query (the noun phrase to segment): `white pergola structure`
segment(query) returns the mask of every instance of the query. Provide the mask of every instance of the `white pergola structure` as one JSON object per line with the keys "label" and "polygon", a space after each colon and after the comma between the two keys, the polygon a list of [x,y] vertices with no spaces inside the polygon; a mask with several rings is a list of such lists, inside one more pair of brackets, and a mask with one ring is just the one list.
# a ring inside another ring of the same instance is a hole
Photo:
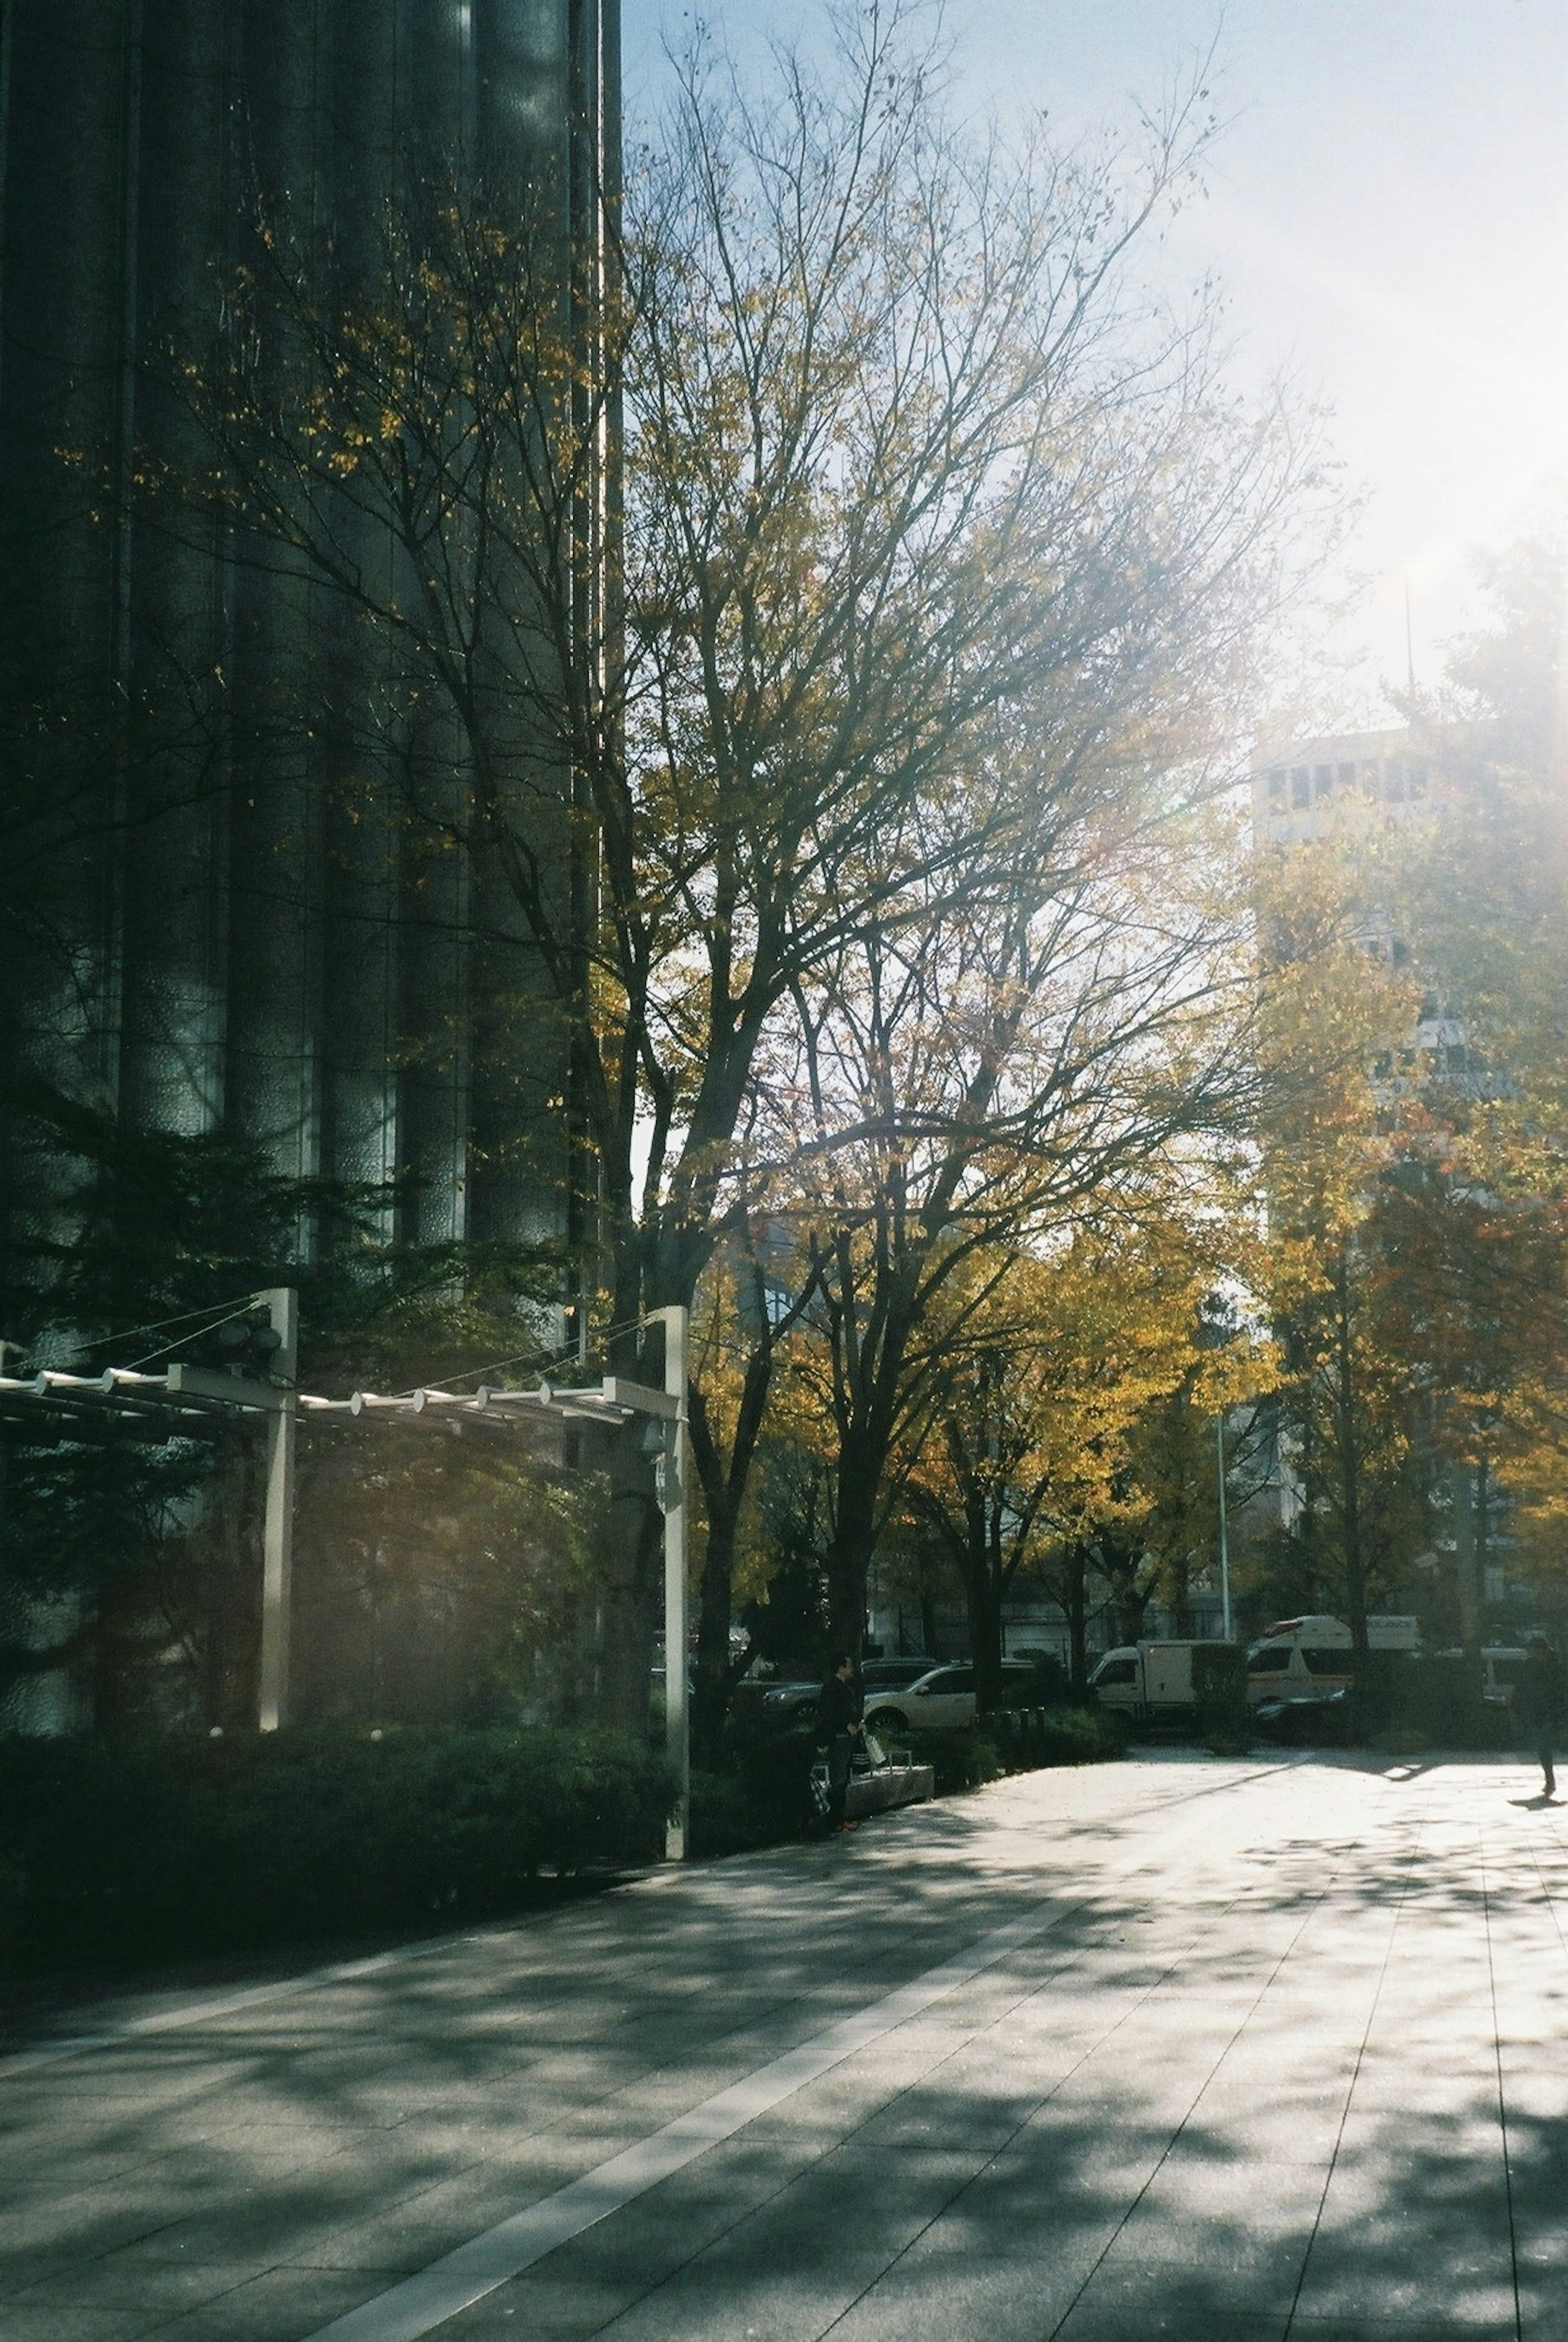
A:
{"label": "white pergola structure", "polygon": [[235,1416],[258,1417],[265,1423],[267,1454],[258,1725],[263,1731],[277,1730],[287,1719],[295,1439],[300,1420],[345,1423],[385,1421],[494,1428],[527,1422],[590,1421],[613,1428],[640,1416],[660,1424],[664,1436],[656,1488],[664,1523],[666,1746],[677,1784],[677,1801],[666,1834],[666,1858],[685,1858],[690,1773],[687,1664],[687,1310],[677,1306],[650,1313],[646,1321],[665,1327],[665,1387],[662,1390],[612,1375],[587,1388],[540,1383],[527,1391],[483,1385],[471,1395],[426,1386],[396,1396],[361,1390],[337,1400],[296,1390],[298,1302],[293,1288],[273,1288],[245,1306],[267,1308],[280,1340],[270,1380],[176,1363],[159,1375],[113,1366],[92,1377],[49,1370],[30,1377],[0,1376],[0,1418],[25,1425],[41,1417],[63,1432],[116,1418],[150,1437],[205,1436]]}

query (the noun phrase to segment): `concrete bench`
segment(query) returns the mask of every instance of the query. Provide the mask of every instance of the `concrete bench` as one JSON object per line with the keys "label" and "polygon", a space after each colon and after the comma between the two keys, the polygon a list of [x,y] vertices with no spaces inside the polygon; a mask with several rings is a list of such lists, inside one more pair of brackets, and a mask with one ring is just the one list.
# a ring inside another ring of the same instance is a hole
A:
{"label": "concrete bench", "polygon": [[912,1803],[928,1801],[934,1796],[934,1768],[928,1764],[889,1765],[866,1773],[853,1774],[847,1787],[845,1810],[847,1817],[857,1818]]}

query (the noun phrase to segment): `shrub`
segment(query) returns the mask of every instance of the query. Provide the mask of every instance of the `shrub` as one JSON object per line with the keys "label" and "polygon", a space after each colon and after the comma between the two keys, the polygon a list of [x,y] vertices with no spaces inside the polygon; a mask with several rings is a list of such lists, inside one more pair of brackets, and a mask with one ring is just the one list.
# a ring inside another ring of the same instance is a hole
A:
{"label": "shrub", "polygon": [[1245,1652],[1240,1646],[1228,1643],[1199,1643],[1192,1651],[1192,1673],[1197,1734],[1206,1741],[1221,1744],[1226,1754],[1246,1746],[1250,1732]]}
{"label": "shrub", "polygon": [[819,1818],[808,1779],[816,1752],[811,1726],[799,1726],[742,1740],[733,1749],[732,1769],[724,1774],[693,1774],[691,1815],[692,1851],[700,1856],[722,1855],[801,1836]]}
{"label": "shrub", "polygon": [[910,1736],[908,1744],[914,1762],[934,1766],[936,1795],[946,1795],[994,1780],[1007,1769],[994,1738],[987,1727],[971,1726],[923,1730]]}
{"label": "shrub", "polygon": [[1070,1674],[1054,1653],[1026,1647],[1014,1654],[1016,1657],[1029,1661],[1034,1672],[1020,1696],[1020,1705],[1027,1707],[1061,1706],[1071,1705],[1074,1696]]}
{"label": "shrub", "polygon": [[1512,1729],[1506,1709],[1487,1705],[1482,1697],[1479,1673],[1458,1655],[1433,1654],[1404,1659],[1390,1673],[1391,1694],[1384,1722],[1421,1737],[1427,1746],[1473,1749],[1498,1749],[1506,1746]]}
{"label": "shrub", "polygon": [[1065,1766],[1101,1762],[1124,1756],[1128,1746],[1128,1728],[1121,1716],[1094,1708],[1064,1708],[1050,1711],[1041,1720],[1035,1742],[1035,1764],[1043,1766]]}
{"label": "shrub", "polygon": [[258,1947],[270,1942],[417,1925],[435,1914],[464,1917],[504,1911],[529,1899],[541,1875],[650,1859],[658,1852],[672,1786],[665,1764],[634,1742],[594,1732],[500,1731],[394,1735],[381,1742],[318,1734],[249,1736],[215,1742],[12,1739],[0,1743],[0,1880],[10,1879],[9,1954],[18,1965],[104,1964]]}

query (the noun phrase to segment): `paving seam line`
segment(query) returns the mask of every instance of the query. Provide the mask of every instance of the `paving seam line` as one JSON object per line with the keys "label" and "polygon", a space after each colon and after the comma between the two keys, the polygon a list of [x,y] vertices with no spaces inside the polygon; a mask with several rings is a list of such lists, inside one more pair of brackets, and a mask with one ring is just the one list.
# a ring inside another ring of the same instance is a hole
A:
{"label": "paving seam line", "polygon": [[1220,2051],[1156,2160],[1128,2205],[1061,2317],[1053,2326],[1044,2342],[1055,2342],[1163,2170],[1189,2126],[1204,2096],[1286,1965],[1311,1920],[1331,1897],[1334,1882],[1332,1877],[1310,1901],[1296,1927],[1227,2042]]}
{"label": "paving seam line", "polygon": [[1403,1877],[1368,2015],[1357,2049],[1330,2158],[1283,2332],[1282,2342],[1291,2342],[1298,2328],[1298,2313],[1312,2258],[1322,2227],[1323,2215],[1340,2159],[1349,2114],[1375,2024],[1402,1921],[1414,1877],[1414,1865],[1436,1784],[1427,1783],[1422,1806],[1412,1820]]}
{"label": "paving seam line", "polygon": [[[1118,1885],[1167,1857],[1173,1847],[1208,1826],[1206,1805],[1181,1827],[1103,1867],[1076,1894],[1046,1896],[1018,1918],[979,1937],[965,1952],[952,1957],[731,2085],[597,2167],[494,2225],[418,2272],[312,2333],[305,2342],[415,2342],[689,2165],[859,2051],[869,2047]],[[1259,1777],[1251,1775],[1226,1787],[1244,1790]]]}
{"label": "paving seam line", "polygon": [[[1086,2045],[1075,2059],[1035,2101],[1008,2136],[955,2190],[915,2235],[906,2241],[883,2272],[838,2314],[818,2342],[826,2342],[836,2328],[907,2255],[976,2181],[998,2164],[1060,2093],[1126,2024],[1141,2012],[1156,1991],[1160,1990],[1203,1940],[1202,1933],[1173,1954],[1155,1979],[1144,1987],[1116,2017]],[[1055,1984],[1085,1957],[1079,1952],[1023,1997],[1022,2006]],[[1222,1907],[1221,1917],[1235,1908],[1240,1897],[1233,1897]],[[976,2037],[984,2037],[984,2031],[997,2029],[1004,2018],[997,2018]],[[855,2134],[851,2132],[844,2143],[852,2143]],[[923,2083],[930,2078],[930,2074],[921,2077]],[[938,2072],[943,2059],[931,2072]]]}
{"label": "paving seam line", "polygon": [[1479,1838],[1483,1901],[1497,2093],[1497,2109],[1501,2140],[1506,2208],[1511,2283],[1513,2290],[1516,2342],[1523,2342],[1523,2326],[1519,2278],[1519,2257],[1506,2093],[1498,2005],[1496,1970],[1492,1931],[1493,1903],[1487,1867],[1485,1834],[1483,1827]]}
{"label": "paving seam line", "polygon": [[[1014,2128],[972,2177],[962,2183],[917,2235],[924,2235],[981,2173],[993,2167],[1061,2091],[1146,2004],[1203,1940],[1202,1931],[1172,1955],[1160,1973],[1138,1993],[1127,2007],[1083,2048],[1068,2068],[1033,2103]],[[914,2087],[924,2087],[941,2073],[943,2067],[992,2033],[998,2033],[1016,2012],[1084,1966],[1091,1955],[1081,1946],[1068,1953],[1047,1975],[1032,1982],[1005,2008],[983,2024],[919,2077],[916,2083],[903,2086],[839,2142],[841,2147],[851,2147],[872,2120],[884,2118]],[[707,2250],[753,2217],[759,2207],[751,2205],[739,2209],[729,2226],[706,2240],[640,2297],[645,2299],[684,2271]],[[864,2292],[844,2309],[818,2340],[824,2342],[864,2297]],[[882,2276],[887,2275],[918,2240],[918,2236],[901,2248]],[[770,2201],[794,2183],[794,2175],[781,2180]],[[1223,1907],[1222,1917],[1236,1907],[1234,1897]]]}
{"label": "paving seam line", "polygon": [[[438,1954],[482,1944],[519,1931],[515,1919],[504,1919],[454,1936],[443,1936],[308,1971],[303,1974],[132,2019],[91,2033],[71,2036],[15,2052],[0,2051],[0,2081],[82,2055],[263,2007],[287,1997],[337,1984],[359,1981]],[[1282,1768],[1273,1766],[1251,1770],[1242,1777],[1159,1801],[1155,1810],[1176,1810],[1192,1804],[1194,1798],[1233,1792]],[[690,1869],[673,1864],[636,1882],[644,1887],[679,1887],[694,1875]],[[1291,1769],[1304,1758],[1292,1759]]]}

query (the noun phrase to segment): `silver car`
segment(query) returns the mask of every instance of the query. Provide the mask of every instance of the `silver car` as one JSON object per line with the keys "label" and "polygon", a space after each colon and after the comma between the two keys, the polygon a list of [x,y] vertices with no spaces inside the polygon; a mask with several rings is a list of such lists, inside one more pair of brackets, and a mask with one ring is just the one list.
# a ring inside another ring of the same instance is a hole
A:
{"label": "silver car", "polygon": [[[865,1722],[868,1730],[874,1733],[972,1726],[976,1715],[975,1670],[969,1662],[941,1666],[900,1690],[866,1696]],[[1028,1661],[1003,1661],[1004,1698],[1012,1687],[1021,1696],[1035,1671]]]}

